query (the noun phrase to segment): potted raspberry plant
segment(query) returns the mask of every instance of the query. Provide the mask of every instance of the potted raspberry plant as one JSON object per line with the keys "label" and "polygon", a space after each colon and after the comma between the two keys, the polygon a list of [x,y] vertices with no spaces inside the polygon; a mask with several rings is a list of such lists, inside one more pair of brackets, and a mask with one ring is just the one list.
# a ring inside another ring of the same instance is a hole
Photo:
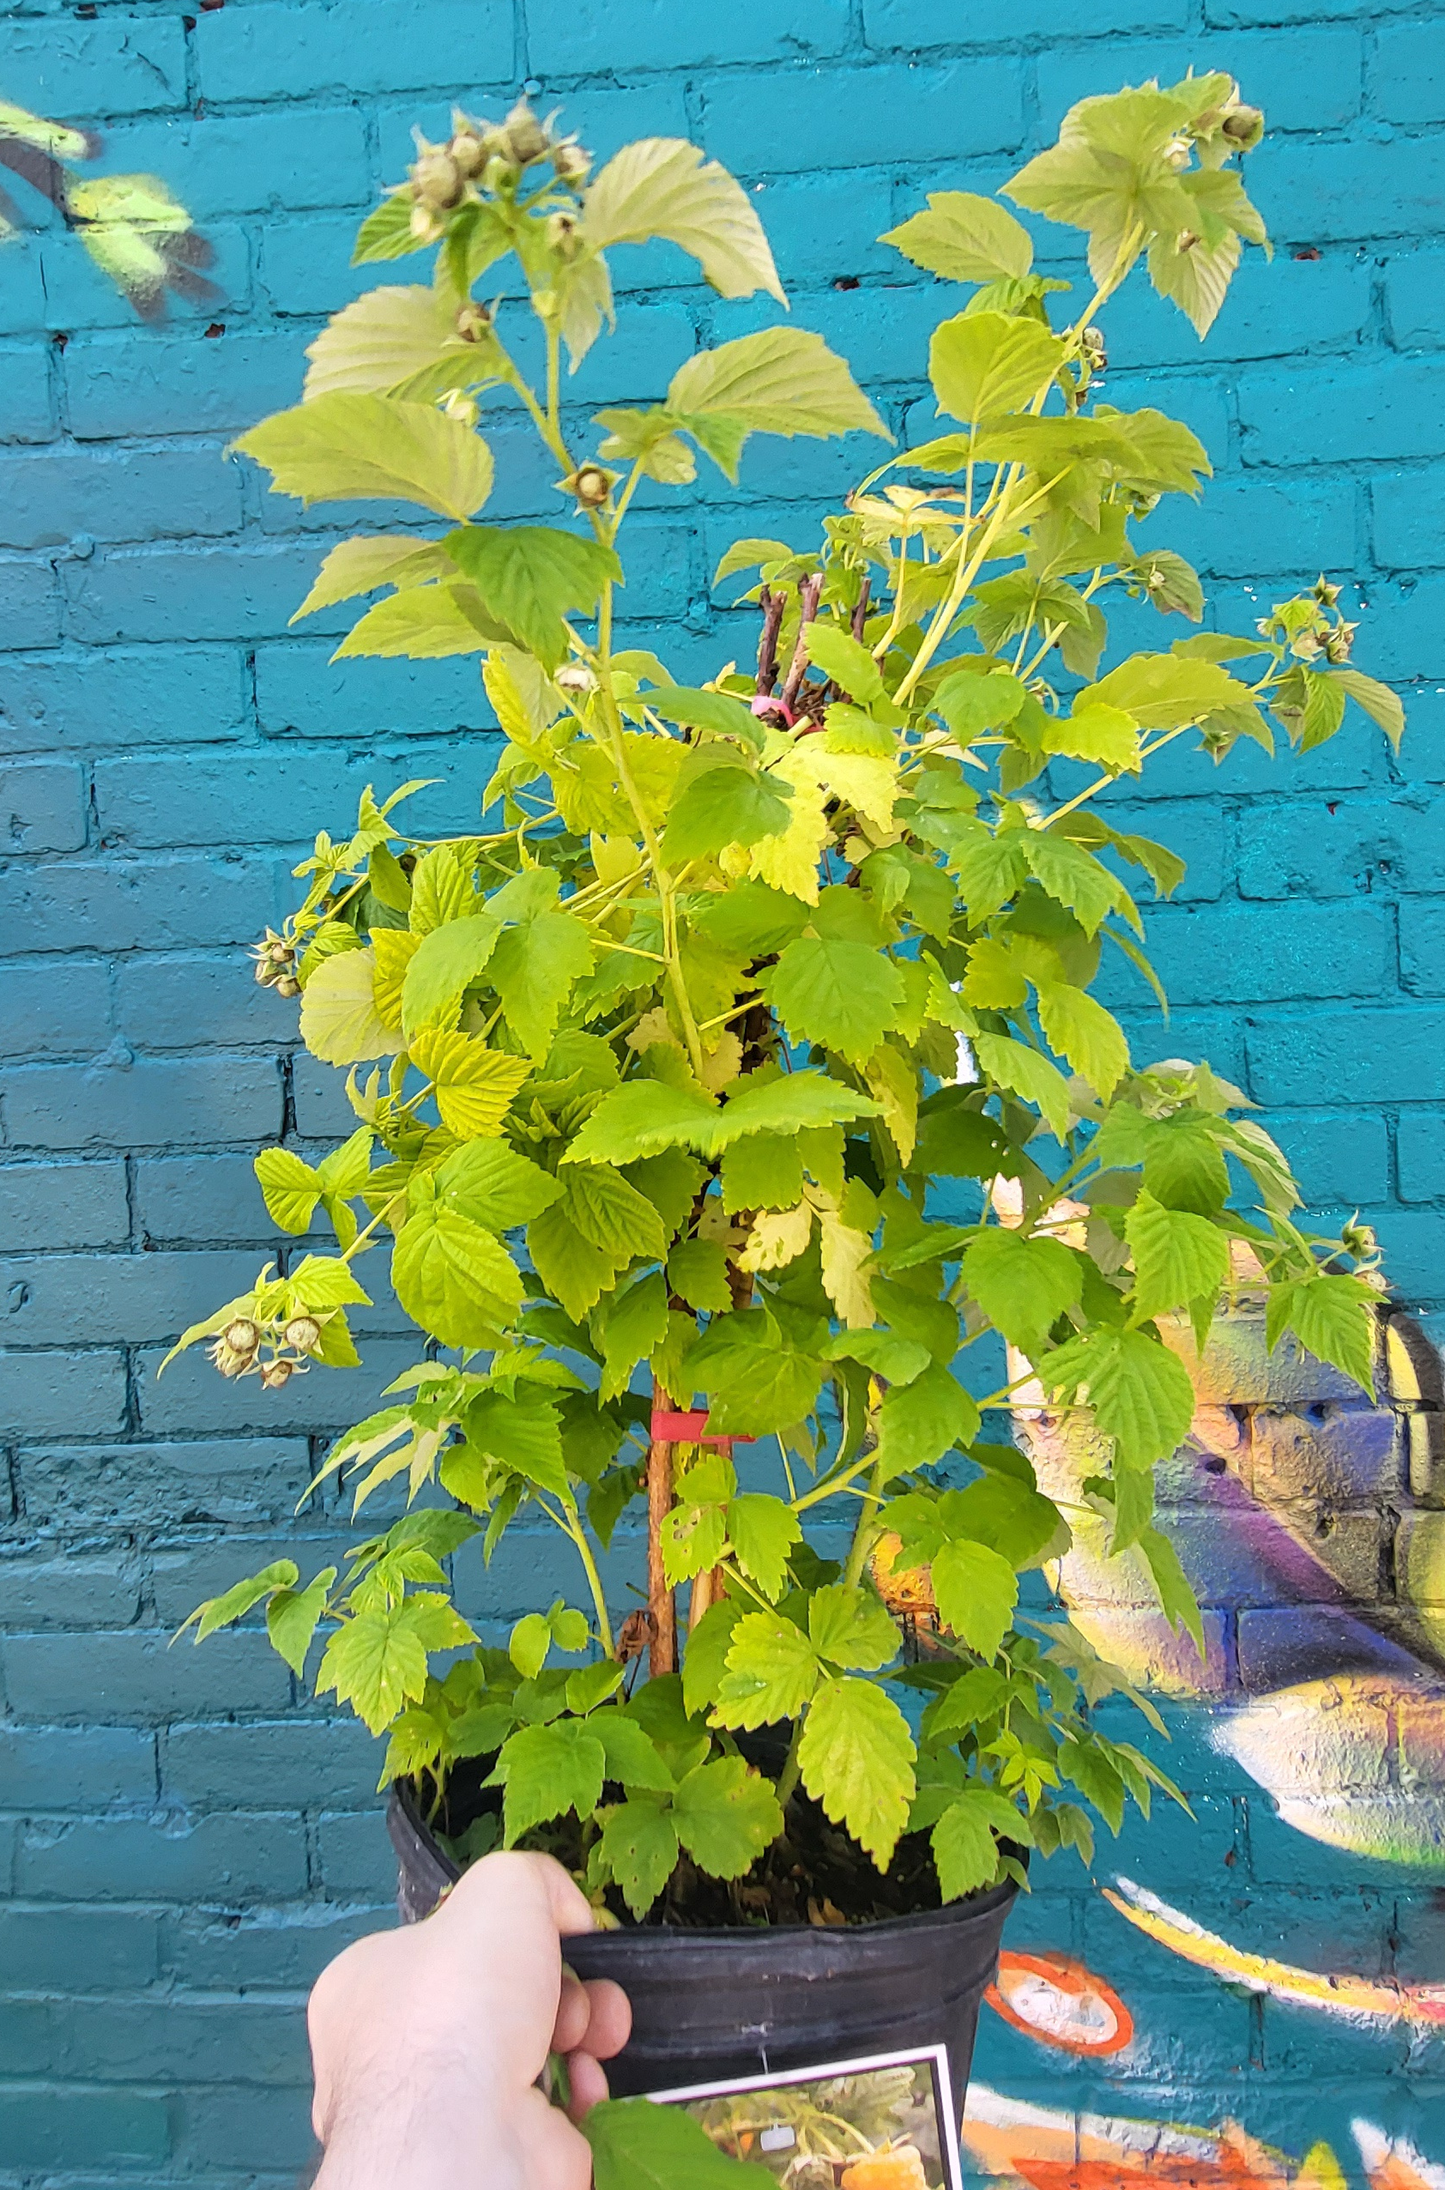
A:
{"label": "potted raspberry plant", "polygon": [[[1032,1853],[1091,1852],[1091,1822],[1170,1784],[1146,1753],[1099,1731],[1091,1706],[1124,1684],[1019,1589],[1068,1544],[1070,1523],[1013,1444],[980,1435],[1023,1385],[1050,1408],[1088,1407],[1105,1457],[1085,1498],[1196,1641],[1200,1615],[1152,1507],[1152,1470],[1187,1436],[1194,1399],[1177,1327],[1199,1343],[1244,1282],[1268,1295],[1269,1326],[1369,1385],[1376,1270],[1367,1234],[1326,1241],[1303,1228],[1287,1159],[1207,1065],[1141,1064],[1091,986],[1106,952],[1147,970],[1131,880],[1169,895],[1184,870],[1172,851],[1111,824],[1105,793],[1189,735],[1207,766],[1241,738],[1321,743],[1353,700],[1398,738],[1399,703],[1349,663],[1351,632],[1325,582],[1239,638],[1203,631],[1199,580],[1154,534],[1161,497],[1198,492],[1209,462],[1183,424],[1103,400],[1101,314],[1137,267],[1206,334],[1246,242],[1266,241],[1237,167],[1263,127],[1224,74],[1084,101],[1003,195],[1087,234],[1092,293],[1063,325],[1025,227],[997,200],[944,191],[886,239],[941,282],[928,363],[941,429],[905,452],[821,338],[784,320],[688,358],[660,403],[574,418],[566,378],[612,321],[611,253],[652,238],[679,244],[722,298],[784,293],[752,203],[721,167],[681,140],[635,142],[603,167],[520,105],[499,127],[456,121],[361,227],[359,262],[435,251],[429,283],[380,286],[336,315],[310,348],[304,398],[237,444],[302,501],[403,499],[439,523],[332,547],[298,615],[369,595],[340,656],[476,656],[503,741],[476,833],[434,842],[408,833],[405,787],[315,848],[300,909],[260,947],[257,976],[298,997],[302,1041],[344,1074],[357,1129],[317,1164],[280,1145],[255,1159],[269,1213],[293,1237],[325,1220],[335,1248],[292,1252],[181,1339],[266,1385],[358,1359],[346,1321],[379,1261],[418,1332],[417,1362],[331,1451],[317,1484],[346,1471],[355,1507],[404,1482],[407,1510],[315,1577],[282,1560],[200,1609],[199,1637],[264,1608],[272,1642],[298,1673],[322,1636],[317,1682],[382,1736],[409,1914],[492,1845],[550,1849],[584,1882],[603,1927],[573,1958],[624,1975],[637,2025],[614,2079],[623,2093],[944,2037],[960,2097],[1001,1922]],[[741,539],[718,567],[756,611],[756,660],[683,687],[655,654],[615,643],[627,519],[640,490],[683,486],[767,435],[857,435],[863,478],[811,548]],[[488,1556],[523,1513],[553,1525],[571,1582],[488,1648],[453,1602],[447,1561],[472,1536]],[[540,437],[566,508],[558,523],[492,524],[490,422],[510,410]],[[600,2181],[622,2180],[658,2117],[615,2102],[594,2120]],[[1126,595],[1161,612],[1159,642],[1105,670],[1106,601]],[[1012,1349],[1013,1381],[971,1397],[958,1358],[993,1333]]]}

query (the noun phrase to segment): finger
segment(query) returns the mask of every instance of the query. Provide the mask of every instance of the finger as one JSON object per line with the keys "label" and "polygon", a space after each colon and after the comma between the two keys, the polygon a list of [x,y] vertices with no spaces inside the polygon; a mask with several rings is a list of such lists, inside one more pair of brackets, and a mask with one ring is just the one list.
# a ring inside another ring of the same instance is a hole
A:
{"label": "finger", "polygon": [[587,2052],[599,2060],[610,2059],[625,2046],[631,2033],[632,2013],[630,2002],[622,1987],[610,1979],[590,1980],[585,1986],[590,2012],[585,2030],[573,2043],[585,2043]]}
{"label": "finger", "polygon": [[578,2122],[589,2110],[609,2097],[609,2087],[606,2073],[597,2060],[588,2052],[580,2050],[570,2054],[567,2061],[570,2089],[569,2116]]}
{"label": "finger", "polygon": [[551,2044],[551,2051],[568,2054],[588,2040],[593,2006],[588,1991],[574,1973],[564,1966],[562,1977],[562,1987]]}

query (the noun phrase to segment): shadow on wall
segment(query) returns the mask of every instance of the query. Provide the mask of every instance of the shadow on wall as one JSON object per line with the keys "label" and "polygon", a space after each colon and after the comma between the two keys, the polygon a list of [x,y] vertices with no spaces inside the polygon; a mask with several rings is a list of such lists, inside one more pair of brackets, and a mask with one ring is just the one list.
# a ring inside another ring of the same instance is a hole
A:
{"label": "shadow on wall", "polygon": [[[188,213],[155,177],[139,174],[86,178],[76,173],[74,163],[96,159],[104,148],[98,135],[39,117],[0,99],[0,164],[49,206],[144,320],[159,320],[165,317],[168,293],[199,307],[219,302],[221,293],[204,276],[215,258],[211,245],[194,227]],[[0,245],[37,226],[5,188],[0,189]]]}
{"label": "shadow on wall", "polygon": [[[1445,1396],[1440,1359],[1418,1322],[1401,1312],[1382,1318],[1374,1399],[1304,1353],[1266,1347],[1263,1317],[1245,1308],[1220,1319],[1201,1360],[1183,1329],[1170,1338],[1191,1369],[1198,1401],[1191,1436],[1164,1475],[1160,1515],[1205,1611],[1205,1660],[1163,1620],[1138,1553],[1106,1560],[1103,1531],[1078,1505],[1082,1483],[1103,1464],[1084,1418],[1021,1405],[1016,1426],[1044,1489],[1080,1515],[1058,1582],[1075,1628],[1104,1656],[1164,1699],[1177,1733],[1190,1726],[1217,1757],[1231,1759],[1271,1798],[1268,1829],[1299,1836],[1429,1887],[1445,1870]],[[964,2134],[974,2169],[1044,2190],[1126,2190],[1147,2185],[1325,2190],[1361,2173],[1374,2190],[1445,2190],[1445,2131],[1420,2115],[1428,2157],[1411,2135],[1356,2114],[1338,2125],[1327,2117],[1331,2065],[1343,2067],[1346,2048],[1433,2063],[1445,2036],[1445,1983],[1342,1968],[1341,1940],[1303,1928],[1305,1964],[1220,1936],[1137,1881],[1117,1875],[1101,1899],[1160,1948],[1161,1987],[1151,2013],[1209,2014],[1185,1973],[1205,1970],[1225,1989],[1294,2010],[1292,2050],[1320,2053],[1315,2143],[1291,2155],[1227,2119],[1211,2128],[1025,2103],[986,2083],[970,2088]],[[1004,1954],[990,2004],[1037,2049],[1126,2065],[1146,2031],[1105,1979],[1066,1954]],[[1246,1932],[1279,1925],[1257,1895],[1231,1898]],[[1307,1863],[1287,1856],[1272,1876],[1309,1878]]]}

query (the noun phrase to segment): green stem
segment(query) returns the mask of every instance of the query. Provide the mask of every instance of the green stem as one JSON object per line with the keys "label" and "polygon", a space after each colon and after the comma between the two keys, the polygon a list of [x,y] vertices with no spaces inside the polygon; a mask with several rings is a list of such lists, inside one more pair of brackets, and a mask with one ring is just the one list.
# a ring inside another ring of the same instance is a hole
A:
{"label": "green stem", "polygon": [[856,1587],[860,1583],[865,1563],[879,1533],[877,1510],[883,1502],[884,1461],[881,1452],[875,1459],[863,1509],[858,1518],[844,1576],[845,1586]]}
{"label": "green stem", "polygon": [[601,1579],[591,1547],[575,1507],[569,1507],[566,1528],[576,1547],[583,1565],[596,1614],[599,1638],[605,1655],[610,1658],[614,1653],[614,1640]]}
{"label": "green stem", "polygon": [[799,1784],[800,1776],[799,1751],[808,1708],[804,1705],[800,1709],[795,1722],[783,1766],[776,1783],[776,1794],[780,1807],[784,1808]]}

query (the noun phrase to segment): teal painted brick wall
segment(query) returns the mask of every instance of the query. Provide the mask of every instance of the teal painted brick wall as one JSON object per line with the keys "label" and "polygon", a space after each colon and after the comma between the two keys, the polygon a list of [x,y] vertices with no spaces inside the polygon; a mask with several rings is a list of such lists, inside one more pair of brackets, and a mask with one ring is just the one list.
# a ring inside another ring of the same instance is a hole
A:
{"label": "teal painted brick wall", "polygon": [[[465,828],[490,761],[472,666],[327,663],[330,641],[287,620],[345,511],[299,513],[221,455],[226,436],[297,395],[306,340],[366,280],[346,264],[357,218],[406,165],[412,123],[439,134],[451,99],[493,112],[524,83],[603,155],[636,133],[689,134],[746,179],[773,238],[798,319],[844,350],[895,429],[928,431],[921,366],[941,297],[873,238],[939,187],[995,188],[1082,94],[1190,65],[1231,68],[1272,124],[1250,180],[1280,247],[1272,266],[1252,256],[1207,347],[1150,295],[1133,291],[1113,313],[1111,398],[1177,409],[1205,438],[1218,475],[1203,504],[1155,521],[1205,572],[1218,624],[1235,629],[1327,567],[1362,613],[1361,661],[1400,684],[1412,722],[1399,762],[1359,723],[1324,752],[1272,766],[1246,746],[1219,768],[1177,751],[1120,805],[1190,855],[1191,879],[1149,928],[1178,1011],[1166,1031],[1132,977],[1113,992],[1143,1053],[1203,1052],[1256,1097],[1327,1214],[1360,1205],[1379,1226],[1403,1293],[1428,1314],[1445,1294],[1445,6],[1386,0],[1011,0],[742,0],[716,11],[665,0],[211,0],[65,8],[0,4],[0,96],[105,131],[107,170],[153,169],[190,207],[216,246],[220,302],[145,328],[53,221],[0,251],[0,1238],[3,1719],[0,1723],[0,2185],[280,2190],[308,2152],[300,2001],[321,1963],[387,1914],[392,1883],[366,1737],[309,1701],[253,1633],[166,1653],[166,1637],[199,1597],[303,1537],[316,1562],[344,1528],[334,1501],[290,1518],[320,1448],[411,1356],[394,1309],[376,1308],[364,1371],[311,1378],[268,1400],[188,1360],[156,1386],[164,1345],[270,1247],[248,1156],[264,1138],[316,1139],[339,1121],[333,1077],[293,1053],[293,1015],[249,984],[239,947],[286,908],[305,832],[342,823],[364,781],[443,777],[415,806],[422,827]],[[1015,1922],[1013,1939],[1092,1956],[1130,2000],[1143,2036],[1113,2080],[986,2028],[979,2067],[1015,2099],[1245,2126],[1303,2151],[1317,2129],[1323,2040],[1125,1937],[1080,1873],[1054,1869]],[[1118,1862],[1154,1885],[1280,1911],[1278,1934],[1317,1966],[1445,1973],[1441,1917],[1416,1875],[1339,1858],[1273,1826],[1267,1798],[1211,1752],[1205,1729],[1180,1750],[1196,1813],[1130,1836]],[[712,601],[707,572],[737,531],[808,538],[823,501],[852,483],[854,451],[756,442],[736,491],[711,474],[687,497],[657,495],[638,527],[626,633],[694,680],[752,647],[749,625]],[[760,322],[691,284],[689,262],[656,247],[620,258],[624,323],[572,384],[579,409],[655,396],[689,350]],[[1445,2091],[1439,2054],[1402,2038],[1335,2063],[1331,2102],[1408,2132],[1445,2161]],[[546,1547],[522,1535],[493,1570],[485,1611],[504,1624],[545,1584]],[[496,435],[504,516],[552,509],[550,480],[506,427]]]}

